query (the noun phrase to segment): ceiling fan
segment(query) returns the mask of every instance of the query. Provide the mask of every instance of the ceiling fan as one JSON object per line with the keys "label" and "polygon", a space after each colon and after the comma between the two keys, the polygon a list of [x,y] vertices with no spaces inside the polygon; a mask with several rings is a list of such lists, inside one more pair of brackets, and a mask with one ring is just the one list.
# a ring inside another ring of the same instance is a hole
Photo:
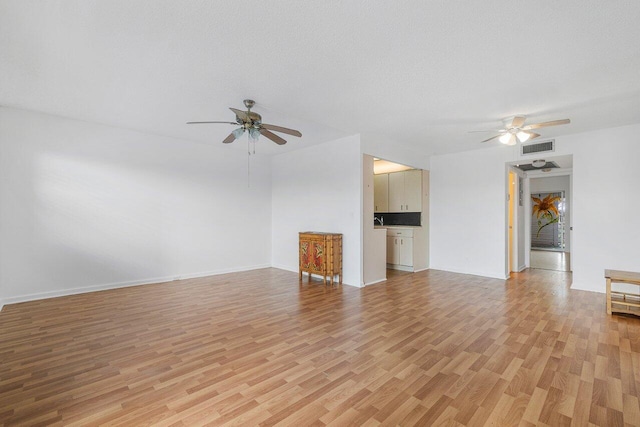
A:
{"label": "ceiling fan", "polygon": [[525,120],[525,116],[517,116],[504,120],[505,128],[497,130],[471,131],[474,132],[483,132],[496,131],[498,134],[480,142],[484,143],[498,138],[500,142],[506,145],[515,145],[517,141],[524,142],[530,139],[538,138],[540,134],[530,131],[532,130],[547,127],[567,124],[570,123],[570,119],[564,119],[526,125],[524,125]]}
{"label": "ceiling fan", "polygon": [[244,111],[234,108],[230,108],[236,115],[236,122],[218,121],[197,121],[187,122],[187,124],[201,124],[222,123],[236,125],[241,125],[222,141],[224,143],[231,143],[241,136],[247,131],[251,140],[257,140],[260,134],[280,145],[286,144],[287,141],[270,131],[280,132],[298,137],[302,136],[301,132],[291,129],[279,126],[262,123],[262,117],[258,114],[250,110],[255,104],[255,100],[245,99],[244,104],[248,111]]}

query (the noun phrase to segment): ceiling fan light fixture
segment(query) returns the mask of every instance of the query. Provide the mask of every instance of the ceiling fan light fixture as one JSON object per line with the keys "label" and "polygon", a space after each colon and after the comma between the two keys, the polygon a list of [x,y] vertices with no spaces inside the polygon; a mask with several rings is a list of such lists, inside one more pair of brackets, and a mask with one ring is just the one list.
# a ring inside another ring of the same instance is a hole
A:
{"label": "ceiling fan light fixture", "polygon": [[522,131],[520,131],[516,133],[518,140],[522,143],[527,141],[530,137],[531,136],[529,133]]}
{"label": "ceiling fan light fixture", "polygon": [[508,145],[511,138],[511,134],[507,132],[508,133],[505,133],[499,137],[499,141],[503,144],[504,144]]}
{"label": "ceiling fan light fixture", "polygon": [[259,129],[254,128],[250,128],[249,131],[249,138],[254,141],[257,141],[260,135],[260,133]]}
{"label": "ceiling fan light fixture", "polygon": [[234,136],[237,140],[239,138],[243,135],[244,131],[244,127],[243,129],[242,127],[237,129],[232,132]]}

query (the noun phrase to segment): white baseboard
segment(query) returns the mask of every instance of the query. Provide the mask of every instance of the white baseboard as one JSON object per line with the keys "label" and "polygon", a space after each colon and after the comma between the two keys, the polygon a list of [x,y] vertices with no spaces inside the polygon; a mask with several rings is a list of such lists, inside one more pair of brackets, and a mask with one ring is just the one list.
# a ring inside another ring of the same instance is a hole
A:
{"label": "white baseboard", "polygon": [[461,274],[472,275],[488,278],[493,278],[502,280],[506,280],[509,278],[504,276],[504,274],[498,274],[487,272],[460,270],[443,267],[431,266],[430,269],[433,270],[438,270]]}
{"label": "white baseboard", "polygon": [[376,284],[387,281],[387,278],[382,278],[384,279],[381,279],[366,283],[364,283],[364,287]]}
{"label": "white baseboard", "polygon": [[430,269],[429,267],[425,267],[425,268],[414,270],[414,272],[417,272],[415,273],[425,271]]}
{"label": "white baseboard", "polygon": [[578,283],[572,283],[570,287],[571,290],[576,290],[594,292],[601,294],[606,294],[606,288],[604,284],[595,287],[591,286],[584,286],[584,284]]}
{"label": "white baseboard", "polygon": [[277,264],[272,264],[272,267],[278,269],[293,272],[298,273],[299,271],[297,266],[294,268],[288,266]]}
{"label": "white baseboard", "polygon": [[[270,267],[292,272],[299,274],[299,270],[297,265],[295,268],[293,268],[289,266],[277,264],[274,264]],[[346,285],[360,288],[362,286],[358,285],[355,285],[351,283],[344,281],[344,277],[342,285]],[[313,274],[312,276],[318,278],[322,279],[322,276]],[[307,274],[306,272],[305,275]]]}
{"label": "white baseboard", "polygon": [[99,291],[151,284],[171,282],[172,281],[225,274],[244,271],[247,271],[272,267],[268,264],[262,264],[260,265],[246,266],[229,269],[224,269],[204,272],[181,274],[130,281],[119,282],[75,288],[65,289],[54,291],[30,294],[6,298],[0,301],[0,309],[4,305],[58,297]]}
{"label": "white baseboard", "polygon": [[405,266],[394,264],[388,264],[387,262],[386,268],[388,269],[392,269],[402,271],[410,272],[414,272],[414,271],[413,267]]}

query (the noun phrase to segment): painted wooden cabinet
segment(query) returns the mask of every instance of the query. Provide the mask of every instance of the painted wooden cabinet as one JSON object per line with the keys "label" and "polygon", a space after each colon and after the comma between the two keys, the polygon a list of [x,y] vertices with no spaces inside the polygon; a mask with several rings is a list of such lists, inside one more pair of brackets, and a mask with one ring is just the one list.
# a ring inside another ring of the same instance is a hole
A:
{"label": "painted wooden cabinet", "polygon": [[326,286],[328,276],[333,286],[335,276],[338,276],[339,284],[342,284],[342,234],[318,232],[299,232],[299,280],[302,280],[303,272],[307,273],[311,280],[311,274],[321,275]]}
{"label": "painted wooden cabinet", "polygon": [[405,211],[412,212],[422,212],[422,170],[411,170],[404,172],[405,179],[404,188]]}
{"label": "painted wooden cabinet", "polygon": [[402,266],[413,267],[413,237],[401,237],[399,241],[399,249],[398,264]]}
{"label": "painted wooden cabinet", "polygon": [[389,174],[379,174],[374,176],[374,212],[379,213],[384,213],[389,212],[388,208],[389,180]]}
{"label": "painted wooden cabinet", "polygon": [[388,173],[388,212],[422,212],[422,170],[408,170],[408,171]]}
{"label": "painted wooden cabinet", "polygon": [[405,199],[404,195],[405,189],[405,175],[404,177],[405,172],[395,172],[389,174],[389,212],[404,212]]}
{"label": "painted wooden cabinet", "polygon": [[413,267],[414,254],[413,243],[413,233],[411,229],[393,229],[389,228],[387,231],[387,263],[390,268],[404,269]]}

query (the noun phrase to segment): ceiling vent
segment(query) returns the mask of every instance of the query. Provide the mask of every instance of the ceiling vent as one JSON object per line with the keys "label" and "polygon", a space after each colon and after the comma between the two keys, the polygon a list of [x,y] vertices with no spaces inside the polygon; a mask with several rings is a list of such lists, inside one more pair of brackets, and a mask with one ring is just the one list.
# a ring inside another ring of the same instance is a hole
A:
{"label": "ceiling vent", "polygon": [[521,144],[521,155],[529,155],[543,153],[551,152],[555,151],[555,140],[551,140],[527,144]]}
{"label": "ceiling vent", "polygon": [[[559,168],[559,166],[555,161],[548,162],[541,160],[542,164],[537,164],[535,167],[534,164],[521,164],[514,166],[517,168],[525,172],[529,171],[533,171],[542,170],[543,172],[547,172],[551,169]],[[534,161],[534,163],[538,161]]]}

